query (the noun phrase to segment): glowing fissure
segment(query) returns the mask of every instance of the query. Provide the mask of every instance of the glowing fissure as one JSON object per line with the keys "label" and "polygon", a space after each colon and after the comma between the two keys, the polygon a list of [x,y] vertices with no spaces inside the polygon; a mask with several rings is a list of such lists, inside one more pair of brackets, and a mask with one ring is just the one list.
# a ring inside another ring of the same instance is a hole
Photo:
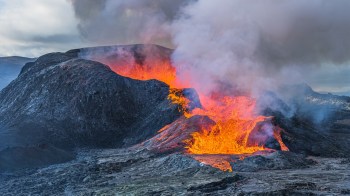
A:
{"label": "glowing fissure", "polygon": [[[260,116],[255,114],[256,102],[254,99],[244,96],[216,96],[215,98],[199,94],[200,100],[203,107],[188,111],[188,105],[191,101],[183,96],[180,89],[184,87],[176,78],[176,69],[169,62],[155,63],[151,65],[140,65],[136,64],[119,66],[110,66],[113,71],[123,76],[129,77],[134,79],[143,80],[155,79],[164,82],[170,86],[168,98],[175,104],[179,105],[179,109],[187,119],[195,115],[200,115],[207,116],[216,123],[212,126],[203,126],[203,128],[193,133],[189,139],[185,140],[187,153],[199,155],[202,154],[249,154],[268,149],[263,145],[269,137],[274,137],[281,147],[281,150],[287,151],[288,149],[283,142],[280,134],[282,130],[273,126],[270,121],[271,117]],[[207,161],[211,165],[222,170],[232,171],[231,167],[229,163],[211,163]],[[271,126],[266,130],[261,129],[265,125]],[[165,130],[167,126],[159,131]]]}

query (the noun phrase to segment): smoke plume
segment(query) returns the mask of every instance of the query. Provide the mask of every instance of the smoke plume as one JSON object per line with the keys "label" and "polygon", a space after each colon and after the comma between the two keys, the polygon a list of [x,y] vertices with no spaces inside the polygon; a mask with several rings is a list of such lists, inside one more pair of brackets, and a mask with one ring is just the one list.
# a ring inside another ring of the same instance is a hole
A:
{"label": "smoke plume", "polygon": [[213,1],[209,0],[178,0],[174,1],[160,0],[132,0],[124,1],[100,0],[96,1],[78,0],[71,0],[76,16],[79,20],[79,29],[83,38],[93,43],[110,45],[115,44],[152,43],[175,47],[173,60],[179,71],[179,77],[191,82],[197,90],[210,93],[213,89],[224,86],[234,87],[241,91],[257,94],[262,90],[274,88],[279,84],[314,81],[319,70],[326,72],[336,65],[343,65],[347,63],[350,57],[350,14],[349,10],[350,2],[346,0],[312,0],[308,1],[302,0],[268,0],[264,1],[226,0]]}
{"label": "smoke plume", "polygon": [[228,84],[233,85],[241,90],[259,95],[259,91],[274,88],[278,84],[287,84],[295,82],[302,82],[316,71],[332,65],[338,65],[345,64],[350,59],[350,12],[346,11],[350,7],[350,2],[345,0],[337,0],[333,1],[317,0],[306,1],[300,0],[289,1],[285,0],[278,1],[270,0],[263,1],[227,0],[214,1],[206,0],[201,0],[186,7],[182,10],[182,17],[172,24],[173,39],[176,49],[173,57],[175,64],[180,66],[185,78],[190,74],[196,88],[208,92],[218,88],[218,84]]}
{"label": "smoke plume", "polygon": [[[267,0],[263,1],[255,0],[248,1],[244,0],[178,0],[174,1],[160,0],[130,0],[126,1],[116,0],[100,0],[96,1],[78,0],[71,0],[76,16],[79,20],[79,30],[84,39],[99,45],[146,43],[152,43],[170,46],[175,48],[172,58],[180,79],[188,81],[198,91],[208,94],[218,90],[234,89],[234,93],[243,92],[258,98],[263,90],[276,90],[280,85],[305,82],[317,85],[322,83],[322,73],[328,73],[341,67],[346,67],[350,57],[350,12],[348,12],[350,1],[344,0],[292,0]],[[338,89],[344,91],[348,88],[343,87]],[[347,67],[341,70],[349,70]]]}
{"label": "smoke plume", "polygon": [[168,46],[171,46],[171,39],[169,31],[170,24],[175,18],[180,7],[189,1],[183,0],[177,0],[173,1],[165,0],[129,0],[125,1],[121,0],[98,0],[94,1],[86,0],[71,0],[76,16],[80,21],[78,27],[83,38],[89,42],[109,45],[116,44],[130,44],[151,43],[155,43]]}

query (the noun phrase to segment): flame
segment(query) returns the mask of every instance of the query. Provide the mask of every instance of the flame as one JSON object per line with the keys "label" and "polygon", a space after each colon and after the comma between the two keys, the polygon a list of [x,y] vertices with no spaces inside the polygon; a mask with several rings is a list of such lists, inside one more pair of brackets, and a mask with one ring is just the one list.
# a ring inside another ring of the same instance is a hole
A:
{"label": "flame", "polygon": [[[188,106],[191,101],[182,95],[180,88],[188,87],[188,84],[178,81],[176,77],[176,70],[169,61],[162,61],[149,64],[145,64],[141,65],[136,63],[124,65],[114,65],[110,66],[112,70],[120,75],[140,80],[144,80],[155,79],[164,82],[170,86],[168,98],[175,104],[180,105],[179,109],[187,119],[195,115],[200,115],[207,116],[215,122],[215,125],[209,126],[204,126],[199,130],[193,133],[190,139],[185,140],[187,153],[195,155],[211,154],[209,155],[250,154],[265,150],[264,143],[270,136],[274,137],[284,151],[288,150],[287,146],[283,143],[281,136],[281,129],[276,130],[271,124],[270,134],[266,129],[262,134],[260,128],[265,124],[270,124],[271,117],[260,116],[255,114],[256,104],[256,100],[243,96],[220,96],[216,96],[207,96],[199,94],[200,100],[203,108],[197,108],[191,111],[188,110]],[[219,161],[215,159],[214,161],[204,160],[205,158],[202,157],[197,159],[225,171],[233,171],[229,162],[225,160]],[[166,130],[169,126],[164,126],[159,132]]]}
{"label": "flame", "polygon": [[194,154],[244,154],[248,153],[250,154],[265,149],[262,145],[257,142],[251,142],[250,137],[257,124],[264,122],[269,118],[267,117],[254,115],[255,101],[247,97],[239,96],[241,97],[231,97],[225,96],[220,100],[210,101],[206,100],[206,105],[205,109],[195,109],[190,115],[206,115],[217,123],[209,129],[204,129],[192,134],[192,139],[186,143],[188,143],[187,149],[189,153]]}

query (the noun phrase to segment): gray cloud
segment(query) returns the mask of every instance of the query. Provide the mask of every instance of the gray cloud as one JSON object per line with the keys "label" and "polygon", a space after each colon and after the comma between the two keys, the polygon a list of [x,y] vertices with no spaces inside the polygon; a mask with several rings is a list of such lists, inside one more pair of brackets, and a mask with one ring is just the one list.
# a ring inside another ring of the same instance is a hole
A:
{"label": "gray cloud", "polygon": [[324,0],[295,0],[291,1],[285,0],[268,0],[264,1],[254,0],[250,1],[242,0],[222,0],[218,1],[200,0],[183,9],[181,18],[175,21],[172,26],[173,38],[176,49],[173,58],[175,63],[184,73],[184,78],[190,75],[196,88],[208,93],[219,88],[222,83],[233,85],[241,91],[249,92],[259,96],[259,92],[268,89],[273,89],[280,85],[307,81],[308,78],[317,76],[315,72],[334,69],[333,65],[339,65],[348,66],[350,47],[350,14],[347,10],[350,6],[350,2],[345,0],[328,1]]}
{"label": "gray cloud", "polygon": [[173,60],[179,66],[179,70],[190,74],[193,80],[200,81],[198,85],[205,91],[217,88],[219,83],[237,86],[242,89],[253,89],[272,88],[277,84],[297,82],[307,82],[320,91],[346,92],[350,90],[348,86],[350,42],[350,19],[348,10],[350,2],[346,0],[335,0],[331,1],[323,0],[295,0],[291,1],[283,0],[250,1],[240,0],[130,0],[126,1],[118,0],[97,0],[93,1],[85,0],[54,0],[50,1],[42,0],[27,1],[23,0],[0,1],[0,56],[14,55],[35,56],[54,51],[63,51],[74,48],[87,46],[142,43],[154,43],[176,48]]}
{"label": "gray cloud", "polygon": [[302,0],[268,0],[264,1],[226,0],[213,1],[209,0],[188,1],[184,0],[171,1],[163,0],[134,0],[124,1],[100,0],[96,1],[78,0],[71,0],[76,16],[79,21],[79,32],[86,41],[101,45],[143,43],[155,43],[176,48],[173,60],[181,72],[179,76],[187,79],[190,74],[195,88],[205,91],[218,88],[218,84],[227,84],[231,86],[238,86],[241,90],[258,91],[268,88],[275,88],[276,84],[300,82],[309,82],[319,90],[330,89],[331,86],[336,87],[337,80],[347,81],[341,77],[328,82],[328,87],[320,78],[327,71],[334,79],[342,73],[332,71],[335,65],[348,66],[350,47],[350,14],[347,10],[350,6],[350,2],[346,0],[312,0],[308,1]]}
{"label": "gray cloud", "polygon": [[35,42],[43,43],[47,44],[58,43],[63,44],[67,44],[78,41],[77,40],[77,36],[75,35],[70,35],[58,34],[55,34],[51,35],[43,36],[37,35],[33,36],[29,39]]}
{"label": "gray cloud", "polygon": [[[277,3],[274,1],[269,1],[258,9],[265,9],[270,11],[269,7],[273,7],[273,12],[260,15],[252,16],[257,21],[260,28],[260,35],[259,44],[257,48],[257,55],[266,61],[266,63],[272,63],[281,65],[292,64],[298,65],[313,64],[322,64],[326,63],[343,64],[350,60],[350,14],[348,10],[350,6],[350,1],[342,0],[332,0],[334,1],[318,0],[304,1],[300,0],[288,1],[284,0]],[[262,21],[257,17],[263,17]]]}
{"label": "gray cloud", "polygon": [[189,0],[177,0],[173,1],[165,0],[130,0],[126,1],[120,0],[100,0],[96,1],[80,0],[71,0],[76,16],[79,20],[79,29],[82,36],[85,40],[93,43],[106,44],[110,45],[115,44],[151,43],[155,43],[170,46],[170,37],[169,26],[176,16],[181,6],[183,6]]}
{"label": "gray cloud", "polygon": [[49,52],[66,50],[84,45],[80,40],[80,36],[77,27],[77,21],[74,16],[74,12],[69,2],[64,0],[53,0],[49,1],[45,0],[34,0],[30,1],[22,0],[14,0],[8,1],[4,0],[0,0],[0,56],[18,55],[27,56],[38,56]]}

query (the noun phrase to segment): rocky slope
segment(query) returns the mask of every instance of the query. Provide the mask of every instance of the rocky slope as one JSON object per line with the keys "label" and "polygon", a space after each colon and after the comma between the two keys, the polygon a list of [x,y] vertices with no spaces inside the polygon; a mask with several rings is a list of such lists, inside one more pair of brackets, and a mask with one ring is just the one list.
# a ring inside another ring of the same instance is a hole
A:
{"label": "rocky slope", "polygon": [[350,119],[350,97],[342,96],[338,96],[330,94],[322,94],[315,92],[307,85],[294,85],[292,86],[287,86],[275,93],[268,93],[264,99],[269,101],[269,107],[264,111],[266,115],[274,116],[275,124],[285,130],[282,133],[282,139],[291,151],[315,156],[332,157],[350,157],[350,124],[346,122]]}
{"label": "rocky slope", "polygon": [[97,62],[77,58],[77,51],[71,51],[66,53],[52,53],[39,57],[35,62],[26,64],[17,79],[12,82],[0,92],[0,156],[11,148],[26,147],[35,147],[42,144],[66,150],[77,147],[115,147],[130,146],[146,139],[156,134],[159,129],[175,120],[181,115],[177,105],[172,104],[168,99],[169,87],[165,84],[155,80],[143,81],[135,80],[117,75],[107,66]]}
{"label": "rocky slope", "polygon": [[196,161],[187,155],[177,153],[159,156],[149,152],[126,149],[112,149],[108,150],[88,150],[80,151],[76,160],[67,163],[50,166],[42,169],[0,174],[0,190],[3,195],[104,195],[228,195],[340,195],[350,194],[350,174],[349,159],[332,159],[311,157],[307,158],[296,154],[279,152],[264,156],[257,156],[235,163],[235,170],[230,173],[221,171]]}

